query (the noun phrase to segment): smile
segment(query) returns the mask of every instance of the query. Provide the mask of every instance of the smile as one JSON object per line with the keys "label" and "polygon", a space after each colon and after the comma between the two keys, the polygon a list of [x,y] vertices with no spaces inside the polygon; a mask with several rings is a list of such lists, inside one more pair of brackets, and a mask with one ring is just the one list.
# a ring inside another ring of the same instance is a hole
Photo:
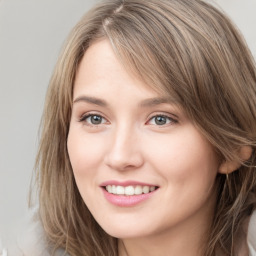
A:
{"label": "smile", "polygon": [[135,206],[143,202],[148,200],[158,191],[159,187],[151,184],[146,184],[138,182],[128,181],[124,182],[110,181],[109,181],[102,184],[101,185],[102,190],[106,200],[110,203],[116,206],[123,207],[130,207]]}
{"label": "smile", "polygon": [[107,185],[105,188],[108,193],[116,195],[122,195],[131,196],[136,195],[147,194],[156,190],[158,188],[155,186],[146,186],[138,185],[134,186],[130,185],[129,186],[113,185]]}

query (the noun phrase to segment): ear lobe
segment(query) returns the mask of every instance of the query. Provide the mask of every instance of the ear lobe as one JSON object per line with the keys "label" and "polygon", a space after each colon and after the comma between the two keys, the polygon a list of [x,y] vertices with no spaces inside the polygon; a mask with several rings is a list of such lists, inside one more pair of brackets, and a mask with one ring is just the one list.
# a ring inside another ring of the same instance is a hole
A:
{"label": "ear lobe", "polygon": [[[241,167],[241,162],[236,160],[231,160],[233,161],[226,161],[221,163],[219,167],[219,173],[226,174],[232,173],[234,171]],[[238,154],[239,160],[240,158],[242,162],[247,161],[251,156],[252,154],[252,150],[251,146],[242,146],[239,151]]]}
{"label": "ear lobe", "polygon": [[234,160],[235,161],[226,161],[222,163],[221,164],[219,167],[219,173],[223,174],[227,174],[231,173],[236,170],[240,168],[239,167],[241,166],[241,163],[238,162]]}

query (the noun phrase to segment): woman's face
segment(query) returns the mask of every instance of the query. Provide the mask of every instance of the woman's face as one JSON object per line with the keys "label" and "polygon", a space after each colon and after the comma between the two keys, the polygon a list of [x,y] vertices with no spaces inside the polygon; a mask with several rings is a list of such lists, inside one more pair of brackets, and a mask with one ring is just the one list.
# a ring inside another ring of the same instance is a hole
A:
{"label": "woman's face", "polygon": [[103,229],[112,236],[120,238],[145,237],[171,231],[178,228],[190,227],[199,228],[201,224],[210,221],[215,201],[214,183],[218,168],[218,159],[212,147],[196,128],[181,109],[173,102],[154,91],[142,81],[130,75],[118,61],[107,40],[103,40],[93,44],[86,52],[79,67],[76,78],[74,88],[73,108],[68,139],[68,151],[76,182],[82,198],[96,220]]}

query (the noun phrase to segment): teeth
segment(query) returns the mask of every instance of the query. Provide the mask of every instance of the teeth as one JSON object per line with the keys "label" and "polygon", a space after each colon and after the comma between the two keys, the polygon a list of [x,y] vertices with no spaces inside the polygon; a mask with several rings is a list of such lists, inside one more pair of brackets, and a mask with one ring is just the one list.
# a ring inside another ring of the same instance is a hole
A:
{"label": "teeth", "polygon": [[143,186],[143,190],[142,188],[144,194],[149,193],[149,188],[150,190],[149,186]]}
{"label": "teeth", "polygon": [[134,187],[132,186],[129,186],[125,187],[125,195],[134,195]]}
{"label": "teeth", "polygon": [[110,193],[112,193],[112,186],[111,185],[107,185],[106,190]]}
{"label": "teeth", "polygon": [[120,195],[124,195],[125,193],[125,188],[121,186],[117,186],[116,189],[116,194]]}
{"label": "teeth", "polygon": [[111,190],[112,192],[110,193],[116,194],[116,186],[114,185],[113,184]]}
{"label": "teeth", "polygon": [[138,195],[142,194],[143,190],[141,185],[140,187],[139,185],[135,187],[135,189],[134,193],[137,195]]}
{"label": "teeth", "polygon": [[139,185],[133,186],[123,186],[117,185],[119,186],[113,185],[108,185],[107,184],[106,189],[109,193],[120,195],[126,195],[128,196],[145,194],[152,192],[157,189],[156,188],[155,186],[143,186]]}
{"label": "teeth", "polygon": [[150,192],[153,192],[156,188],[153,186],[150,187]]}

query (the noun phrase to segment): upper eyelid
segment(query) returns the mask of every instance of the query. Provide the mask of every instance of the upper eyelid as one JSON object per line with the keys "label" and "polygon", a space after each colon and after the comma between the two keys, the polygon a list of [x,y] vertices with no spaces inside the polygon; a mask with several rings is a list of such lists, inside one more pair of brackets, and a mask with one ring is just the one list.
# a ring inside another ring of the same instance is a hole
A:
{"label": "upper eyelid", "polygon": [[175,123],[178,121],[173,118],[165,115],[156,115],[152,117],[148,119],[149,120],[145,123],[148,123],[154,119],[154,118],[159,117],[157,116],[163,117],[169,120],[170,122]]}
{"label": "upper eyelid", "polygon": [[158,111],[160,112],[152,113],[153,114],[149,115],[148,120],[152,118],[157,116],[161,116],[169,118],[173,120],[178,121],[178,117],[177,115],[166,112],[164,112]]}
{"label": "upper eyelid", "polygon": [[[146,117],[146,122],[147,122],[154,117],[159,116],[161,116],[169,118],[174,121],[178,122],[178,120],[179,120],[177,115],[169,112],[161,111],[157,111],[148,115],[147,119]],[[78,117],[79,121],[80,121],[86,118],[87,117],[92,116],[94,115],[99,116],[108,121],[109,121],[109,118],[104,114],[98,111],[92,111],[94,110],[85,112]]]}
{"label": "upper eyelid", "polygon": [[174,115],[170,113],[164,112],[157,112],[159,113],[154,113],[148,117],[148,118],[145,124],[147,125],[151,125],[150,122],[155,118],[159,116],[164,117],[168,119],[169,119],[169,123],[163,124],[162,126],[158,126],[158,125],[156,126],[164,128],[165,127],[170,127],[168,126],[173,125],[179,123],[179,120],[177,115]]}
{"label": "upper eyelid", "polygon": [[109,119],[103,115],[103,114],[96,111],[89,111],[87,112],[86,112],[79,116],[79,120],[84,118],[87,117],[95,115],[95,116],[99,116],[107,120]]}
{"label": "upper eyelid", "polygon": [[[98,127],[98,128],[102,126],[100,125],[104,125],[108,123],[108,120],[103,116],[99,114],[93,113],[87,113],[83,114],[79,119],[78,122],[89,127],[96,127],[94,128]],[[105,120],[103,122],[98,124],[94,124],[89,121],[86,121],[86,119],[91,117],[93,116],[99,116],[103,119],[101,120]]]}

